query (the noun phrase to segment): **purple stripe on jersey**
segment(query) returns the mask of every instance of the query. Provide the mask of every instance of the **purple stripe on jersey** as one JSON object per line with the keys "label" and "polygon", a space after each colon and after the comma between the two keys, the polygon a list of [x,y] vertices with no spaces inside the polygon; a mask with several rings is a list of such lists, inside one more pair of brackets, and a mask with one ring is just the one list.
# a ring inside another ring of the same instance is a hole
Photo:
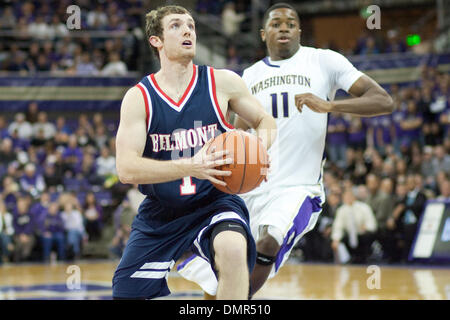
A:
{"label": "purple stripe on jersey", "polygon": [[178,271],[184,268],[184,266],[194,259],[195,258],[199,256],[195,254],[193,254],[177,266],[177,271]]}
{"label": "purple stripe on jersey", "polygon": [[267,65],[271,67],[272,67],[281,68],[279,67],[281,66],[277,65],[270,64],[268,57],[265,57],[262,61]]}
{"label": "purple stripe on jersey", "polygon": [[295,243],[294,239],[304,231],[309,222],[311,217],[314,212],[319,212],[322,210],[320,197],[311,198],[307,196],[304,201],[299,210],[295,218],[294,217],[293,225],[289,231],[288,231],[286,236],[277,255],[275,265],[275,271],[277,271],[281,264],[286,253],[290,251]]}

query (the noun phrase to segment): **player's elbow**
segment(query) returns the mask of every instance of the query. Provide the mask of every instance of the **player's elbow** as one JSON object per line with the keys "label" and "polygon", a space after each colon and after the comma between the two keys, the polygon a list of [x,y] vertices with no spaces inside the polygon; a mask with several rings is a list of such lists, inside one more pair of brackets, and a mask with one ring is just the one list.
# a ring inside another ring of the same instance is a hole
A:
{"label": "player's elbow", "polygon": [[130,167],[122,162],[118,161],[116,163],[116,168],[118,176],[120,182],[124,184],[134,184],[135,182],[133,176],[134,178],[134,176]]}
{"label": "player's elbow", "polygon": [[379,103],[381,110],[383,114],[389,114],[393,112],[395,108],[395,106],[394,102],[392,98],[386,91],[382,90],[383,91],[379,93]]}
{"label": "player's elbow", "polygon": [[386,93],[385,97],[385,101],[383,105],[385,112],[390,114],[391,113],[394,111],[395,107],[394,101],[390,95]]}

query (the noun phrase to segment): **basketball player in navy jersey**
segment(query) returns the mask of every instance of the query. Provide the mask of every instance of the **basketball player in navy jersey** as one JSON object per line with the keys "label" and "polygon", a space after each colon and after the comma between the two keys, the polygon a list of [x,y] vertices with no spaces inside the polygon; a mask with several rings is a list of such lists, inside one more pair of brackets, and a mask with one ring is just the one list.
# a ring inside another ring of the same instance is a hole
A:
{"label": "basketball player in navy jersey", "polygon": [[214,187],[211,182],[226,185],[217,177],[231,175],[230,171],[217,170],[217,166],[232,163],[232,158],[225,152],[206,152],[212,137],[234,128],[223,117],[230,111],[235,112],[252,126],[266,148],[270,147],[275,136],[267,133],[276,131],[275,121],[251,94],[240,77],[232,72],[193,64],[196,45],[195,23],[189,12],[181,6],[165,6],[152,11],[146,15],[146,34],[150,44],[160,61],[161,68],[158,72],[145,77],[134,87],[128,90],[122,102],[120,123],[117,135],[117,171],[122,183],[139,184],[139,190],[147,196],[140,206],[139,211],[133,222],[130,237],[113,278],[113,299],[149,299],[171,294],[167,284],[168,273],[182,254],[191,249],[210,264],[218,279],[217,299],[247,299],[249,291],[249,274],[253,268],[256,257],[255,244],[249,228],[248,211],[242,199],[235,195],[225,194]]}
{"label": "basketball player in navy jersey", "polygon": [[[264,15],[261,37],[266,44],[268,56],[244,70],[243,79],[252,93],[261,103],[267,112],[272,114],[276,120],[278,131],[276,142],[269,151],[271,159],[271,171],[268,176],[268,181],[252,191],[241,196],[245,201],[251,216],[251,230],[256,241],[257,253],[257,260],[251,275],[251,290],[253,294],[260,289],[268,278],[274,276],[284,264],[296,243],[308,232],[314,228],[325,200],[325,194],[322,181],[323,173],[325,141],[327,129],[327,113],[332,112],[346,113],[362,116],[374,116],[393,112],[393,99],[372,79],[358,70],[343,56],[337,52],[300,45],[300,20],[296,11],[290,4],[278,3],[269,8]],[[199,284],[208,295],[216,295],[217,284],[214,276],[208,272],[202,259],[193,257],[189,265],[179,267],[178,271],[182,276]],[[335,101],[334,97],[338,88],[349,93],[354,97]],[[250,127],[246,120],[238,115],[234,126],[243,129]]]}

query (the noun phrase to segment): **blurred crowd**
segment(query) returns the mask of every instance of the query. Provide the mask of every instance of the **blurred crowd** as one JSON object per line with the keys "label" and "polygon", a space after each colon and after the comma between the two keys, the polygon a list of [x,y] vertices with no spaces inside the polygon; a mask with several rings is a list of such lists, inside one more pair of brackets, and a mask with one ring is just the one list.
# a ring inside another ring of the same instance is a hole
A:
{"label": "blurred crowd", "polygon": [[[67,8],[74,3],[68,1],[38,0],[32,1],[3,1],[0,5],[0,71],[18,72],[22,74],[32,74],[36,72],[50,72],[54,74],[119,76],[124,75],[130,70],[137,70],[138,39],[142,34],[141,21],[144,11],[141,0],[103,1],[76,1],[80,15],[79,28],[84,32],[78,35],[75,30],[70,30],[67,25],[70,15],[77,14],[75,10],[67,13]],[[74,17],[69,20],[75,23]]]}
{"label": "blurred crowd", "polygon": [[327,139],[327,164],[324,176],[327,198],[324,208],[316,228],[305,237],[299,247],[303,253],[303,258],[310,261],[333,261],[343,263],[364,263],[373,262],[402,263],[407,262],[415,235],[427,200],[438,199],[450,201],[450,77],[448,73],[439,73],[435,68],[425,68],[420,82],[415,86],[407,87],[391,86],[390,91],[396,105],[394,114],[369,118],[357,118],[330,114]]}
{"label": "blurred crowd", "polygon": [[[16,113],[10,121],[0,114],[0,211],[1,257],[0,262],[5,261],[19,262],[26,261],[49,261],[52,251],[56,254],[55,259],[63,260],[81,258],[83,247],[92,243],[103,242],[113,256],[118,255],[126,238],[131,219],[137,212],[138,203],[142,200],[136,186],[126,186],[118,182],[115,165],[115,134],[117,126],[117,120],[104,119],[101,113],[94,113],[91,118],[84,113],[75,118],[60,115],[50,120],[46,112],[40,110],[37,102],[31,102],[25,112]],[[110,238],[105,239],[103,234],[108,224],[113,228]]]}

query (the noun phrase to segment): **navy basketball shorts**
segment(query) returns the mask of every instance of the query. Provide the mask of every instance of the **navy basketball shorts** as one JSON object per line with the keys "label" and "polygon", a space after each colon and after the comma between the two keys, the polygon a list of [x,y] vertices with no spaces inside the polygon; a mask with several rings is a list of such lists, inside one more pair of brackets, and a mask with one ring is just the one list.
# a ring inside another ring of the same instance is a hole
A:
{"label": "navy basketball shorts", "polygon": [[245,230],[247,234],[247,260],[250,273],[253,269],[256,257],[256,247],[249,226],[249,216],[246,206],[239,196],[224,194],[205,206],[177,215],[168,221],[163,218],[172,216],[170,210],[161,206],[158,202],[147,197],[140,206],[138,215],[134,219],[129,239],[121,259],[113,277],[113,298],[120,299],[150,299],[168,295],[170,291],[167,284],[167,279],[171,269],[182,255],[190,249],[213,265],[213,257],[211,256],[210,239],[211,232],[217,224],[226,221],[232,221],[240,224]]}

